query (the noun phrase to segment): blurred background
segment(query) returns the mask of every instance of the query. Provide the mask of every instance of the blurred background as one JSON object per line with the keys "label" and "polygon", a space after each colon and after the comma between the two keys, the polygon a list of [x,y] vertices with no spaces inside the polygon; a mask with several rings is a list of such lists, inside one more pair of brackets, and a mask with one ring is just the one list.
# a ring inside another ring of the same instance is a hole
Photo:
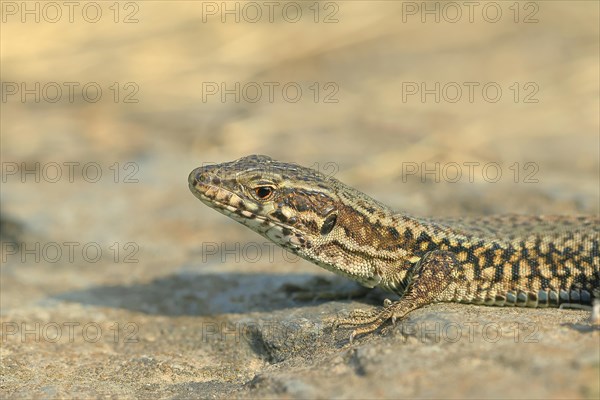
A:
{"label": "blurred background", "polygon": [[[256,377],[275,369],[257,348],[227,341],[207,342],[198,336],[207,321],[263,318],[292,308],[301,319],[308,309],[265,294],[291,282],[301,286],[316,276],[335,279],[317,267],[299,260],[290,263],[282,252],[250,262],[225,251],[249,243],[264,245],[260,237],[199,203],[187,190],[187,173],[202,164],[229,161],[250,154],[262,154],[322,170],[393,207],[416,215],[553,214],[599,214],[599,3],[586,1],[444,2],[357,1],[227,2],[175,1],[25,2],[1,1],[1,51],[2,260],[1,293],[3,393],[13,396],[92,396],[109,393],[132,397],[157,392],[161,396],[288,395],[292,397],[331,396],[457,396],[588,397],[598,393],[598,357],[576,371],[578,385],[516,374],[509,388],[456,385],[467,370],[448,371],[454,379],[427,393],[411,384],[392,386],[379,392],[340,366],[337,377],[349,383],[340,387],[314,377],[278,389],[274,383],[258,393]],[[104,332],[96,342],[77,334],[70,342],[64,322],[96,323]],[[133,325],[138,343],[115,340],[114,332],[126,334]],[[63,329],[61,340],[49,340],[54,322]],[[541,363],[565,362],[567,351]],[[382,372],[374,366],[366,375]]]}

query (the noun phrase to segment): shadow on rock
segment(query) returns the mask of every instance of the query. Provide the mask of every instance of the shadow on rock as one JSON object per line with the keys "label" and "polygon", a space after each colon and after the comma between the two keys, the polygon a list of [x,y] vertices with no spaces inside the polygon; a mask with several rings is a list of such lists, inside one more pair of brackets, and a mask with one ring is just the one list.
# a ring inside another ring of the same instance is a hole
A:
{"label": "shadow on rock", "polygon": [[[106,307],[118,308],[156,315],[190,315],[194,316],[230,313],[266,312],[307,304],[307,301],[296,301],[294,296],[289,293],[289,287],[314,288],[315,276],[304,274],[287,275],[271,274],[177,274],[153,280],[145,284],[96,286],[81,290],[66,292],[51,296],[50,299]],[[340,298],[347,297],[348,284],[341,281],[327,282],[328,294],[335,293]],[[313,300],[328,301],[316,293]]]}

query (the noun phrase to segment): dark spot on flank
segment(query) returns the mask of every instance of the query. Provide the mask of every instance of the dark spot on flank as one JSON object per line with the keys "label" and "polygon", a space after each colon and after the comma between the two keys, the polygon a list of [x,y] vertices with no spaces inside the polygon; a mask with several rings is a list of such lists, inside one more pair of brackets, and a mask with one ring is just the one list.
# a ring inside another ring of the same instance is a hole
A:
{"label": "dark spot on flank", "polygon": [[440,244],[441,248],[445,249],[449,249],[451,248],[451,244],[449,239],[445,237],[441,240]]}
{"label": "dark spot on flank", "polygon": [[400,239],[400,236],[398,230],[393,227],[388,227],[388,231],[391,236],[396,240]]}
{"label": "dark spot on flank", "polygon": [[520,274],[519,271],[519,264],[513,264],[511,267],[511,278],[513,282],[519,279]]}
{"label": "dark spot on flank", "polygon": [[493,251],[500,249],[501,247],[497,242],[493,242],[491,248],[492,252]]}
{"label": "dark spot on flank", "polygon": [[212,179],[212,183],[216,185],[220,185],[221,183],[221,181],[219,177],[215,176]]}
{"label": "dark spot on flank", "polygon": [[[495,275],[494,275],[496,283],[497,282],[501,282],[504,278],[504,269],[505,265],[502,263],[500,264],[495,266]],[[493,262],[492,261],[486,261],[487,264],[485,264],[489,266],[493,265]]]}
{"label": "dark spot on flank", "polygon": [[419,236],[417,240],[419,243],[425,241],[430,241],[431,237],[425,232],[422,232]]}

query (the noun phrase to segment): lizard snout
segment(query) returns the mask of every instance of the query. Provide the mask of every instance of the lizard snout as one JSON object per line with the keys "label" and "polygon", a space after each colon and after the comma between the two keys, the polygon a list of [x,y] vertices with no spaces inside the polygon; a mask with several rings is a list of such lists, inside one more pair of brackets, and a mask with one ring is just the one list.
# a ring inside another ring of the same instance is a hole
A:
{"label": "lizard snout", "polygon": [[192,186],[212,184],[217,185],[221,183],[221,179],[216,175],[212,171],[212,167],[200,167],[191,171],[188,177],[188,183]]}

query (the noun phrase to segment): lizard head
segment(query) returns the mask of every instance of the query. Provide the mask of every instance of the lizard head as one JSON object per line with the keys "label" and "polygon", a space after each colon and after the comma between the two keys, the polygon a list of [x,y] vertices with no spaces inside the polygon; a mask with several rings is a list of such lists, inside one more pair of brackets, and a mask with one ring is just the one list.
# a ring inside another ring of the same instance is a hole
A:
{"label": "lizard head", "polygon": [[334,229],[337,223],[339,198],[336,192],[339,182],[312,169],[293,164],[275,161],[269,157],[260,155],[251,155],[232,162],[205,166],[194,169],[190,174],[188,180],[190,190],[197,198],[210,207],[247,226],[277,244],[301,255],[307,250],[318,244],[320,240]]}
{"label": "lizard head", "polygon": [[232,162],[198,167],[190,173],[188,181],[191,192],[205,204],[255,231],[273,242],[326,269],[351,278],[368,287],[374,287],[380,283],[382,270],[392,262],[400,262],[404,252],[398,248],[399,232],[393,227],[395,223],[389,221],[392,217],[392,211],[382,204],[330,177],[311,169],[294,164],[276,161],[266,156],[252,155]]}

